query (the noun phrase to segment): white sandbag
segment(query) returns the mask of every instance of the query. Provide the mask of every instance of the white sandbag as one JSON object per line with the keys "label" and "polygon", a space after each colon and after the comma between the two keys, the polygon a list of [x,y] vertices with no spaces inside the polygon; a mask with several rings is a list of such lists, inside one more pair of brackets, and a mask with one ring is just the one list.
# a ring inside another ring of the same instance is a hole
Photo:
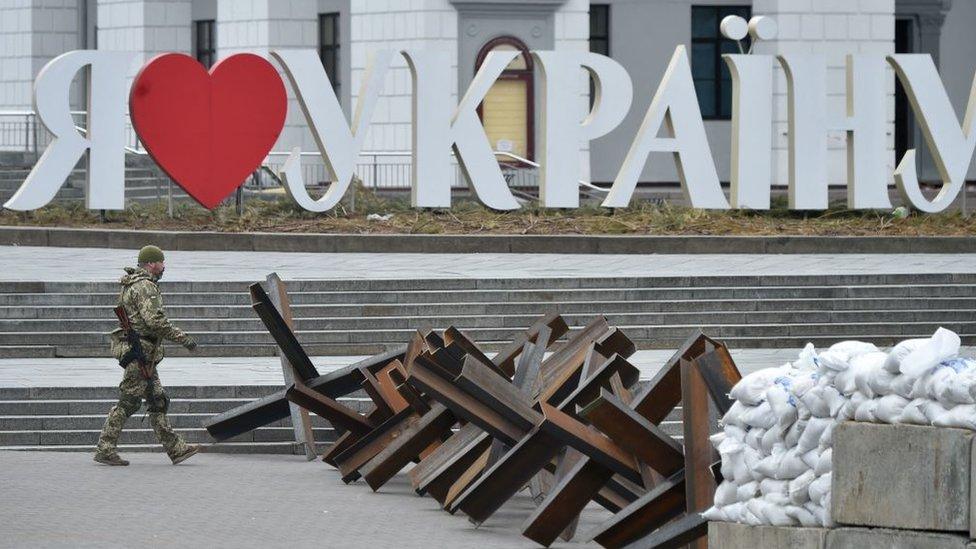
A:
{"label": "white sandbag", "polygon": [[810,483],[808,490],[810,499],[813,502],[823,506],[824,498],[830,494],[830,490],[832,473],[828,473],[819,477],[818,477]]}
{"label": "white sandbag", "polygon": [[822,391],[822,396],[828,407],[828,414],[825,416],[818,416],[821,417],[836,417],[842,408],[849,400],[849,398],[843,395],[834,387],[824,387]]}
{"label": "white sandbag", "polygon": [[757,464],[753,472],[754,479],[757,474],[763,478],[777,478],[778,471],[783,459],[783,453],[771,455],[762,458]]}
{"label": "white sandbag", "polygon": [[879,350],[876,346],[870,343],[853,340],[838,342],[828,348],[828,352],[846,354],[848,360],[867,353],[878,352]]}
{"label": "white sandbag", "polygon": [[899,423],[914,425],[930,425],[931,421],[927,418],[923,408],[929,400],[922,398],[918,398],[910,401],[904,408],[898,422]]}
{"label": "white sandbag", "polygon": [[729,396],[736,401],[751,406],[755,406],[761,403],[765,398],[765,394],[774,379],[782,375],[783,371],[782,367],[763,369],[744,376],[730,391]]}
{"label": "white sandbag", "polygon": [[900,372],[913,377],[918,377],[933,368],[944,360],[957,356],[960,345],[960,337],[953,332],[940,327],[928,341],[918,346],[900,361]]}
{"label": "white sandbag", "polygon": [[789,447],[793,447],[797,445],[799,438],[805,430],[807,424],[809,420],[807,419],[800,419],[792,424],[786,433],[783,440],[784,446]]}
{"label": "white sandbag", "polygon": [[726,512],[719,506],[716,505],[711,507],[702,513],[702,517],[711,522],[734,522],[733,518],[728,516]]}
{"label": "white sandbag", "polygon": [[740,518],[739,522],[749,525],[755,526],[759,526],[764,524],[764,519],[754,514],[746,505],[742,510],[740,514]]}
{"label": "white sandbag", "polygon": [[776,424],[777,418],[773,413],[770,404],[764,401],[758,405],[747,410],[742,417],[742,421],[747,425],[754,428],[768,429]]}
{"label": "white sandbag", "polygon": [[832,435],[837,424],[837,422],[829,422],[820,437],[818,445],[819,448],[824,449],[832,447]]}
{"label": "white sandbag", "polygon": [[807,423],[806,427],[800,436],[796,446],[797,451],[801,453],[805,453],[817,447],[824,431],[833,421],[832,419],[822,418],[811,418]]}
{"label": "white sandbag", "polygon": [[762,480],[763,476],[758,470],[762,457],[757,450],[747,446],[743,450],[742,454],[749,476],[756,480]]}
{"label": "white sandbag", "polygon": [[829,519],[823,507],[819,505],[815,504],[811,502],[811,503],[804,505],[804,509],[806,509],[813,514],[816,518],[817,524],[825,527],[829,525]]}
{"label": "white sandbag", "polygon": [[792,363],[794,368],[802,371],[805,370],[817,370],[820,366],[817,351],[812,343],[807,343],[798,355],[798,359]]}
{"label": "white sandbag", "polygon": [[825,417],[829,416],[830,410],[829,404],[825,399],[823,393],[826,388],[818,385],[808,390],[800,399],[803,406],[810,411],[811,415],[815,417]]}
{"label": "white sandbag", "polygon": [[926,417],[929,425],[936,425],[942,418],[948,414],[949,410],[939,402],[930,400],[926,400],[922,405],[922,410]]}
{"label": "white sandbag", "polygon": [[728,426],[730,425],[742,428],[748,427],[742,420],[742,415],[747,411],[748,407],[739,401],[735,401],[730,407],[726,414],[722,417],[721,421],[723,425]]}
{"label": "white sandbag", "polygon": [[759,483],[759,488],[761,496],[767,496],[771,494],[781,494],[786,495],[788,492],[789,482],[785,480],[765,479]]}
{"label": "white sandbag", "polygon": [[751,429],[746,432],[744,442],[746,446],[759,450],[762,446],[761,441],[766,432],[766,429]]}
{"label": "white sandbag", "polygon": [[718,449],[721,444],[725,439],[727,435],[723,430],[709,436],[709,440],[713,447],[713,448]]}
{"label": "white sandbag", "polygon": [[896,394],[891,394],[883,397],[877,400],[877,405],[874,414],[877,420],[885,423],[896,424],[900,422],[901,416],[905,408],[911,401]]}
{"label": "white sandbag", "polygon": [[751,481],[737,487],[736,498],[738,502],[745,502],[759,496],[759,482],[755,481]]}
{"label": "white sandbag", "polygon": [[782,427],[777,425],[765,431],[761,439],[761,448],[764,454],[772,454],[774,446],[779,445],[786,446],[784,440],[785,434]]}
{"label": "white sandbag", "polygon": [[878,405],[878,400],[867,400],[857,407],[854,417],[855,421],[862,422],[876,422],[877,420],[875,412]]}
{"label": "white sandbag", "polygon": [[[882,375],[889,376],[890,382],[890,374],[882,368],[888,354],[881,352],[871,352],[859,355],[851,359],[851,369],[853,373],[856,388],[869,398],[873,398],[879,394],[874,389],[874,385],[885,385],[881,379]],[[888,387],[884,388],[890,392]]]}
{"label": "white sandbag", "polygon": [[817,385],[821,375],[817,372],[810,372],[810,373],[799,376],[792,382],[791,393],[798,398],[802,398],[806,392]]}
{"label": "white sandbag", "polygon": [[823,475],[832,471],[832,448],[828,448],[822,451],[813,472],[817,476]]}
{"label": "white sandbag", "polygon": [[726,439],[733,439],[742,442],[746,435],[746,431],[742,428],[738,426],[731,425],[727,425],[723,427],[723,431],[726,435]]}
{"label": "white sandbag", "polygon": [[739,522],[744,522],[743,513],[745,509],[745,504],[740,502],[738,503],[734,503],[722,509],[726,516],[728,521]]}
{"label": "white sandbag", "polygon": [[822,452],[819,447],[815,448],[801,455],[801,459],[807,468],[811,470],[815,468],[820,456]]}
{"label": "white sandbag", "polygon": [[727,480],[724,481],[716,488],[714,501],[716,506],[724,506],[729,505],[738,501],[737,492],[739,487],[735,484]]}
{"label": "white sandbag", "polygon": [[842,372],[848,370],[850,366],[849,360],[850,356],[846,353],[838,351],[834,351],[831,349],[828,350],[819,354],[818,357],[819,364],[824,368],[838,372]]}
{"label": "white sandbag", "polygon": [[774,478],[779,479],[784,479],[789,480],[794,479],[810,468],[806,465],[797,449],[793,448],[788,450],[782,455],[782,459],[779,461]]}
{"label": "white sandbag", "polygon": [[899,373],[893,377],[889,385],[893,393],[908,399],[912,399],[913,389],[916,379],[907,375]]}
{"label": "white sandbag", "polygon": [[784,508],[780,506],[767,501],[759,500],[764,502],[760,509],[762,510],[763,514],[762,518],[764,518],[767,524],[784,527],[794,525],[793,521],[786,513]]}
{"label": "white sandbag", "polygon": [[976,430],[976,405],[958,405],[935,418],[932,424],[941,427],[952,427]]}
{"label": "white sandbag", "polygon": [[810,484],[816,477],[813,471],[808,470],[793,480],[789,481],[788,492],[791,502],[797,505],[801,505],[809,501],[809,496],[808,489]]}
{"label": "white sandbag", "polygon": [[834,377],[832,384],[835,389],[846,396],[850,396],[857,390],[856,381],[856,373],[853,368],[849,368],[840,372]]}
{"label": "white sandbag", "polygon": [[893,347],[886,358],[884,365],[885,370],[894,374],[899,373],[902,360],[908,355],[929,341],[929,338],[920,338],[914,339],[904,340]]}
{"label": "white sandbag", "polygon": [[[725,478],[732,479],[736,484],[741,485],[749,482],[753,479],[749,463],[746,458],[746,453],[749,449],[743,447],[743,450],[727,457],[722,455],[722,473]],[[731,474],[726,476],[726,461],[728,461],[731,469]]]}
{"label": "white sandbag", "polygon": [[792,381],[789,377],[781,376],[775,380],[773,385],[766,392],[766,400],[769,404],[773,414],[776,416],[778,426],[787,427],[793,423],[797,418],[796,398],[790,392]]}
{"label": "white sandbag", "polygon": [[790,505],[784,508],[785,513],[791,518],[795,520],[801,527],[815,527],[820,526],[820,523],[815,515],[803,507]]}
{"label": "white sandbag", "polygon": [[783,493],[774,492],[763,496],[762,495],[762,499],[767,502],[780,508],[786,509],[784,507],[791,505],[791,501],[788,495]]}

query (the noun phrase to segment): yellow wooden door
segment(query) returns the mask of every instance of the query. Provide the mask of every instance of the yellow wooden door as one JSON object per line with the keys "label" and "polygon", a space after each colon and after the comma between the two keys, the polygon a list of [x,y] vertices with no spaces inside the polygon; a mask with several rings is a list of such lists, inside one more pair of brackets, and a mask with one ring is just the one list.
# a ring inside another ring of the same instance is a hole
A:
{"label": "yellow wooden door", "polygon": [[482,107],[483,124],[492,147],[495,151],[509,152],[522,157],[527,157],[528,137],[528,129],[527,116],[528,112],[527,95],[527,84],[526,80],[506,79],[499,79],[492,87],[485,98]]}

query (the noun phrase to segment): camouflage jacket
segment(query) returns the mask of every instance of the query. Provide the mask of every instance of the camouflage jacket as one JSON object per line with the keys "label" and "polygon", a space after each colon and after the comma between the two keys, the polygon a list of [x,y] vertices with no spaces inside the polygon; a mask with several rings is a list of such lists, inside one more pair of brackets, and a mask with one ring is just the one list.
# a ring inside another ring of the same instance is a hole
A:
{"label": "camouflage jacket", "polygon": [[[144,269],[139,268],[125,267],[126,275],[120,280],[121,288],[119,302],[125,309],[128,315],[133,329],[140,334],[144,353],[151,362],[156,363],[163,359],[162,339],[184,344],[191,339],[186,333],[172,324],[164,312],[160,292],[154,277]],[[119,328],[111,333],[112,352],[116,359],[120,359],[130,349],[122,334],[122,330]]]}

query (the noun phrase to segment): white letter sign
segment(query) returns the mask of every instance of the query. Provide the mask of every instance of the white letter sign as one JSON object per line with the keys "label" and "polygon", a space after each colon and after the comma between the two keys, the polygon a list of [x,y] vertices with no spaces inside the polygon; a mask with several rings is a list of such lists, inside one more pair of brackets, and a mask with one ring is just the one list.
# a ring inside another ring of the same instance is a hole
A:
{"label": "white letter sign", "polygon": [[[608,195],[603,203],[605,207],[623,208],[629,204],[648,156],[652,152],[673,152],[685,197],[693,207],[715,209],[727,209],[729,205],[722,191],[707,140],[685,47],[680,44],[675,52],[628,153]],[[667,124],[672,137],[658,138],[657,134],[663,122]]]}
{"label": "white letter sign", "polygon": [[[625,118],[632,101],[632,82],[627,72],[620,64],[605,56],[593,53],[532,51],[540,69],[539,78],[544,98],[541,104],[541,122],[540,143],[543,153],[539,163],[539,197],[545,207],[568,208],[579,207],[580,146],[611,131]],[[571,114],[580,111],[581,99],[580,91],[581,69],[589,70],[594,82],[595,96],[592,110],[585,119],[578,119]]]}
{"label": "white letter sign", "polygon": [[296,94],[326,167],[331,175],[332,183],[321,199],[315,200],[307,192],[301,170],[300,148],[294,150],[282,168],[281,178],[289,195],[302,207],[312,212],[325,212],[336,206],[346,192],[353,178],[356,165],[369,122],[388,68],[393,51],[379,51],[371,58],[362,82],[351,131],[318,54],[313,50],[279,50],[271,53],[281,64]]}
{"label": "white letter sign", "polygon": [[929,55],[911,54],[901,54],[888,57],[905,89],[943,181],[943,187],[933,200],[929,201],[921,192],[916,169],[915,150],[908,150],[895,171],[896,183],[903,198],[921,211],[933,213],[945,210],[952,202],[963,187],[976,145],[976,132],[973,127],[976,114],[976,77],[972,85],[963,124],[960,125],[932,59]]}
{"label": "white letter sign", "polygon": [[447,52],[403,51],[413,76],[413,181],[412,202],[414,207],[450,208],[451,167],[448,152],[453,147],[459,165],[478,198],[484,205],[497,210],[514,210],[520,207],[508,187],[476,110],[496,80],[518,53],[514,51],[494,51],[489,53],[451,117],[450,76],[450,64]]}
{"label": "white letter sign", "polygon": [[[125,132],[127,83],[126,70],[134,54],[127,52],[77,50],[57,56],[44,66],[35,80],[34,103],[38,117],[55,137],[16,193],[3,206],[13,210],[31,210],[39,208],[51,201],[85,152],[89,151],[85,196],[87,209],[124,209]],[[85,137],[79,132],[71,115],[69,96],[72,79],[86,66],[90,67],[88,116]]]}

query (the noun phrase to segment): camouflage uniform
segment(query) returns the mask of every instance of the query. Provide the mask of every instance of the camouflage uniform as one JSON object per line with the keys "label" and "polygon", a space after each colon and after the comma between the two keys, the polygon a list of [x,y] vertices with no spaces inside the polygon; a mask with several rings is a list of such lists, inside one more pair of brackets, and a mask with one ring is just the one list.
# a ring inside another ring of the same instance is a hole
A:
{"label": "camouflage uniform", "polygon": [[[157,437],[171,459],[187,451],[187,446],[182,437],[172,429],[166,415],[169,403],[156,371],[156,366],[163,358],[162,340],[167,339],[188,346],[194,345],[192,338],[169,321],[164,312],[156,278],[144,269],[127,267],[126,274],[121,280],[120,303],[128,313],[132,328],[140,334],[141,345],[152,372],[151,384],[142,376],[137,360],[127,364],[121,385],[119,401],[109,412],[97,444],[96,456],[115,456],[118,440],[125,421],[140,408],[142,399],[146,398],[150,423]],[[130,344],[123,338],[121,328],[111,332],[111,351],[118,361],[129,351]]]}

